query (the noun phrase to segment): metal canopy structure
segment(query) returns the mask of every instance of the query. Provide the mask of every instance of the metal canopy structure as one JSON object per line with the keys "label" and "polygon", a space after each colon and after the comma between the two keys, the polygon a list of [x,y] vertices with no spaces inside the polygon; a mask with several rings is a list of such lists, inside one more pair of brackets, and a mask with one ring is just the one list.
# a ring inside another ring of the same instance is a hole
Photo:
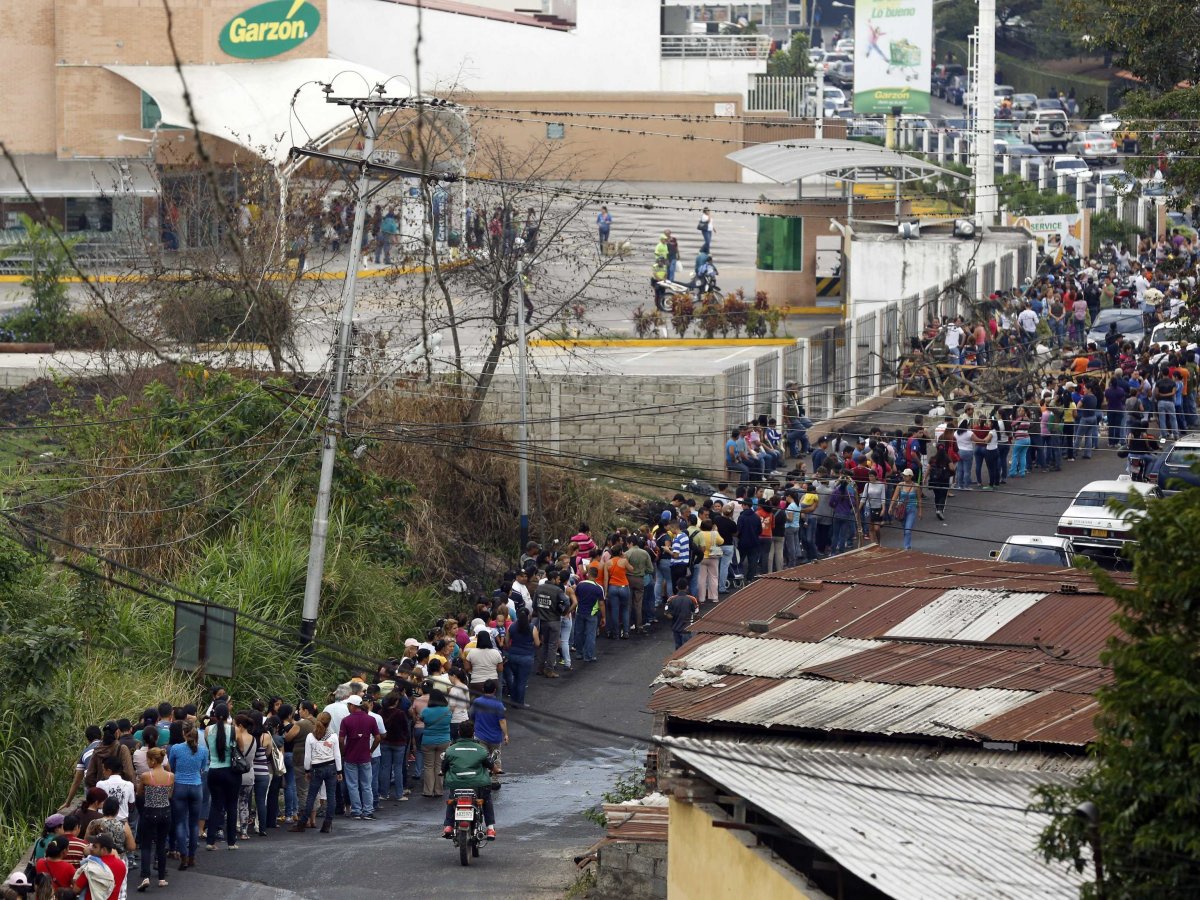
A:
{"label": "metal canopy structure", "polygon": [[933,164],[923,159],[879,146],[852,140],[826,139],[799,140],[789,139],[747,147],[728,154],[727,158],[741,166],[778,183],[788,183],[815,176],[824,176],[853,184],[883,180],[905,182],[941,175],[964,179],[968,177]]}

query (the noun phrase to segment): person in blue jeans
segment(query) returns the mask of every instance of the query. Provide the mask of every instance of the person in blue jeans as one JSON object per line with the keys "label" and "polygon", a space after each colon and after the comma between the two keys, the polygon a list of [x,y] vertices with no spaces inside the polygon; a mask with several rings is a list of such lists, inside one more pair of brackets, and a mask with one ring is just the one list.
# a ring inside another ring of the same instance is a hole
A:
{"label": "person in blue jeans", "polygon": [[572,634],[573,650],[585,661],[592,662],[596,661],[596,639],[600,620],[603,615],[605,596],[603,587],[594,579],[592,570],[589,568],[584,579],[575,585],[575,594],[578,605]]}
{"label": "person in blue jeans", "polygon": [[895,519],[903,523],[903,547],[907,550],[912,549],[912,531],[917,520],[921,515],[921,489],[914,483],[914,470],[906,468],[902,473],[902,481],[895,487],[891,500],[892,514]]}
{"label": "person in blue jeans", "polygon": [[699,609],[699,604],[696,598],[687,593],[688,584],[686,579],[682,578],[677,583],[675,592],[667,603],[667,614],[672,618],[672,633],[676,650],[691,639],[691,625],[695,612]]}
{"label": "person in blue jeans", "polygon": [[186,721],[183,725],[184,742],[170,747],[168,757],[170,768],[175,775],[175,785],[171,800],[172,813],[176,836],[176,845],[181,858],[180,869],[184,870],[194,864],[199,840],[199,824],[203,782],[207,775],[209,758],[207,747],[199,742],[197,729],[193,723]]}
{"label": "person in blue jeans", "polygon": [[374,798],[372,783],[373,771],[371,757],[380,739],[377,723],[364,707],[362,698],[354,693],[345,699],[350,713],[342,720],[338,736],[343,764],[343,773],[348,792],[352,814],[356,819],[373,818]]}
{"label": "person in blue jeans", "polygon": [[381,773],[379,781],[379,799],[403,800],[406,788],[405,769],[411,729],[407,697],[403,691],[384,698],[382,715],[385,725],[385,733],[381,742]]}
{"label": "person in blue jeans", "polygon": [[324,822],[321,828],[321,833],[329,833],[332,829],[338,785],[342,780],[342,762],[339,739],[330,729],[331,715],[323,710],[315,718],[313,731],[306,736],[303,765],[310,778],[304,809],[299,820],[289,831],[302,832],[306,830],[308,821],[312,820],[321,788],[325,788],[326,797]]}
{"label": "person in blue jeans", "polygon": [[511,629],[509,635],[509,648],[506,669],[513,672],[512,697],[513,703],[519,706],[527,707],[526,694],[528,683],[533,670],[535,649],[542,643],[537,627],[531,624],[529,613],[522,603],[518,608],[516,624]]}

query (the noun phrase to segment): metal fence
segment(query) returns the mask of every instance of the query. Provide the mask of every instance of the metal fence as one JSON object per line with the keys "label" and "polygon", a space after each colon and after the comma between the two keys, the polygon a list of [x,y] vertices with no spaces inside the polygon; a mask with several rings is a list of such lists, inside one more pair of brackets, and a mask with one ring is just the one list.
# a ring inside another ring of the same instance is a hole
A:
{"label": "metal fence", "polygon": [[691,58],[700,59],[707,58],[732,59],[767,59],[770,54],[771,40],[768,35],[662,35],[660,39],[661,57],[665,59]]}
{"label": "metal fence", "polygon": [[786,111],[792,118],[811,117],[817,115],[816,102],[816,79],[788,76],[771,76],[755,73],[750,75],[746,104],[746,111]]}
{"label": "metal fence", "polygon": [[825,329],[821,333],[810,338],[808,344],[808,376],[806,384],[807,398],[807,407],[810,418],[815,420],[825,417],[833,412],[831,400],[834,359],[832,329]]}
{"label": "metal fence", "polygon": [[922,326],[922,299],[915,295],[905,298],[901,301],[902,311],[902,342],[904,349],[908,346],[912,337],[920,335]]}
{"label": "metal fence", "polygon": [[881,372],[880,383],[881,388],[886,388],[896,383],[900,357],[904,354],[905,335],[900,326],[901,310],[896,304],[889,304],[882,313],[881,358],[877,363]]}
{"label": "metal fence", "polygon": [[772,352],[754,359],[754,403],[752,409],[752,415],[766,414],[770,416],[775,416],[775,409],[778,392],[781,387],[778,383],[779,353]]}
{"label": "metal fence", "polygon": [[751,412],[751,371],[749,363],[743,363],[725,370],[726,400],[726,431],[745,423],[749,420]]}
{"label": "metal fence", "polygon": [[853,340],[855,344],[854,365],[854,394],[856,399],[870,397],[875,393],[873,389],[874,381],[873,372],[880,362],[875,356],[875,338],[876,316],[872,313],[861,317],[855,321],[853,331]]}
{"label": "metal fence", "polygon": [[805,356],[807,349],[807,340],[802,340],[783,349],[783,375],[785,383],[795,383],[802,386],[807,372]]}

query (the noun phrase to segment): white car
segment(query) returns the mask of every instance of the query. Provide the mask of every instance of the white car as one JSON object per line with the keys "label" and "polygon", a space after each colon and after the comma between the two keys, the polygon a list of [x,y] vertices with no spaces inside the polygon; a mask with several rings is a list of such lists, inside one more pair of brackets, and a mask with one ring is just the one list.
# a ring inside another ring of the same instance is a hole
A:
{"label": "white car", "polygon": [[1110,113],[1106,113],[1099,116],[1095,124],[1095,129],[1102,132],[1111,133],[1121,130],[1121,122],[1118,117]]}
{"label": "white car", "polygon": [[837,52],[853,55],[855,48],[855,43],[854,39],[849,39],[845,38],[838,41],[835,47]]}
{"label": "white car", "polygon": [[1058,536],[1026,535],[1013,535],[1008,538],[1000,550],[991,552],[992,558],[1003,562],[1027,563],[1065,567],[1073,566],[1076,553],[1072,539]]}
{"label": "white car", "polygon": [[1056,176],[1065,173],[1069,175],[1076,176],[1087,173],[1090,170],[1087,164],[1081,157],[1070,155],[1054,156],[1052,163],[1052,170]]}
{"label": "white car", "polygon": [[1052,146],[1063,152],[1069,137],[1069,124],[1066,114],[1060,110],[1044,109],[1040,108],[1029,112],[1026,118],[1019,123],[1018,129],[1021,136],[1026,142],[1040,148],[1044,146]]}
{"label": "white car", "polygon": [[837,86],[826,85],[824,88],[824,101],[827,107],[831,104],[836,108],[847,105],[847,98],[843,90]]}
{"label": "white car", "polygon": [[1160,351],[1168,352],[1180,350],[1182,346],[1182,339],[1187,336],[1182,328],[1172,322],[1163,322],[1156,325],[1151,334],[1150,345],[1158,345]]}
{"label": "white car", "polygon": [[1135,542],[1134,527],[1143,514],[1137,510],[1113,510],[1108,507],[1109,500],[1125,501],[1134,491],[1148,497],[1157,493],[1156,485],[1144,482],[1135,482],[1126,474],[1114,480],[1100,480],[1089,483],[1079,492],[1060,518],[1056,530],[1056,536],[1071,539],[1076,549],[1084,553],[1115,553],[1131,542]]}

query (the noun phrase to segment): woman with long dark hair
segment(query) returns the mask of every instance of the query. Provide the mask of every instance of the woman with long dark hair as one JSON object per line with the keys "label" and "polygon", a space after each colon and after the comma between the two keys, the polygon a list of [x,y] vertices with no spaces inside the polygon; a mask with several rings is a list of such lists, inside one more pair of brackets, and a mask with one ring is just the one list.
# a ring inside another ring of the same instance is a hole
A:
{"label": "woman with long dark hair", "polygon": [[235,737],[234,726],[229,723],[229,707],[222,702],[214,707],[209,724],[205,730],[205,741],[209,756],[208,784],[211,802],[207,824],[206,849],[211,851],[216,849],[217,832],[223,830],[229,849],[236,849],[238,837],[238,796],[241,784],[241,775],[231,770],[232,750]]}
{"label": "woman with long dark hair", "polygon": [[303,768],[310,777],[304,809],[299,820],[289,831],[303,833],[312,819],[321,788],[325,789],[326,796],[324,821],[320,833],[331,833],[338,786],[338,782],[342,780],[342,765],[338,735],[330,733],[331,715],[323,711],[315,717],[313,731],[306,736]]}
{"label": "woman with long dark hair", "polygon": [[147,771],[141,775],[136,786],[137,794],[143,805],[140,825],[141,845],[141,869],[143,878],[138,888],[139,893],[145,891],[150,885],[151,862],[156,862],[159,887],[166,887],[167,846],[171,815],[171,800],[175,779],[172,773],[163,768],[165,752],[156,746],[149,749],[146,754]]}
{"label": "woman with long dark hair", "polygon": [[427,798],[440,798],[443,792],[443,774],[441,770],[442,755],[449,745],[452,716],[447,691],[437,684],[429,684],[429,704],[421,713],[421,718],[424,724],[421,749],[423,754],[423,795]]}
{"label": "woman with long dark hair", "polygon": [[509,632],[509,647],[506,665],[512,673],[511,693],[513,702],[519,706],[526,706],[526,690],[534,667],[534,651],[542,643],[539,629],[531,623],[529,613],[523,604],[518,604],[517,619],[516,623]]}

